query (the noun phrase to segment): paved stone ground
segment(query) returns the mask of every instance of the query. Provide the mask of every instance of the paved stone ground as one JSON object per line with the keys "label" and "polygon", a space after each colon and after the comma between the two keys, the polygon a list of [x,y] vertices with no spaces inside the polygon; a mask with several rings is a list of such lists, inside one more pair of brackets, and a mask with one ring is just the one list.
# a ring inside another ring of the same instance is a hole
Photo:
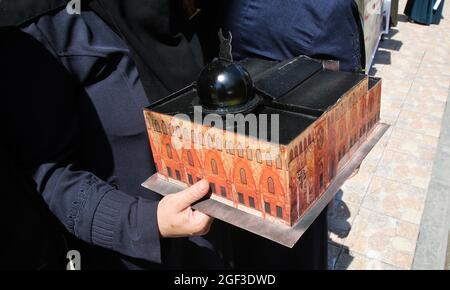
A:
{"label": "paved stone ground", "polygon": [[[329,269],[409,269],[413,268],[425,204],[430,197],[429,189],[439,141],[450,84],[450,3],[445,3],[443,18],[440,25],[426,26],[407,22],[406,17],[401,14],[399,24],[380,45],[371,74],[383,78],[381,120],[392,126],[364,161],[360,169],[346,182],[338,193],[329,210]],[[407,0],[400,0],[399,13],[403,12]]]}
{"label": "paved stone ground", "polygon": [[449,176],[450,166],[450,104],[448,101],[446,107],[442,124],[441,133],[435,158],[430,183],[428,188],[424,210],[420,226],[419,233],[412,269],[448,269],[450,261],[445,262],[446,256],[450,254],[450,245],[448,244],[450,221],[450,180]]}

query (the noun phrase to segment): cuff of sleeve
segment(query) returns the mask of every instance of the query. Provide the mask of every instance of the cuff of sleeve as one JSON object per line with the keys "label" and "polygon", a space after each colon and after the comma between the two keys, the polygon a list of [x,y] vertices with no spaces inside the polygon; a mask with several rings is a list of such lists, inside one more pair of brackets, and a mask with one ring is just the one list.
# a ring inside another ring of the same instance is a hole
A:
{"label": "cuff of sleeve", "polygon": [[98,206],[93,219],[91,235],[93,244],[114,250],[128,256],[146,260],[157,263],[161,263],[161,252],[159,230],[157,223],[157,210],[158,202],[130,196],[118,190],[113,190],[105,194],[105,195]]}

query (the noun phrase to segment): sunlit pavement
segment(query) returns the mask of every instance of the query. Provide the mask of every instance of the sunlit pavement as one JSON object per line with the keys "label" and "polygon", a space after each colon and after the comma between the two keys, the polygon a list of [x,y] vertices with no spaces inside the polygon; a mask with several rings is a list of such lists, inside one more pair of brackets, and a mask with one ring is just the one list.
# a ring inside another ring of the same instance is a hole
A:
{"label": "sunlit pavement", "polygon": [[[450,85],[450,0],[445,3],[442,21],[439,25],[425,26],[408,22],[402,13],[407,0],[401,0],[399,7],[399,23],[380,45],[371,74],[383,78],[381,121],[392,126],[365,160],[357,173],[344,184],[329,210],[329,228],[330,232],[329,253],[329,269],[405,269],[436,268],[442,258],[444,262],[447,243],[439,240],[440,236],[432,236],[445,227],[447,207],[449,201],[445,178],[440,176],[446,172],[450,181],[450,133],[448,137],[445,128],[450,128],[450,119],[445,111]],[[446,233],[448,238],[448,227]]]}

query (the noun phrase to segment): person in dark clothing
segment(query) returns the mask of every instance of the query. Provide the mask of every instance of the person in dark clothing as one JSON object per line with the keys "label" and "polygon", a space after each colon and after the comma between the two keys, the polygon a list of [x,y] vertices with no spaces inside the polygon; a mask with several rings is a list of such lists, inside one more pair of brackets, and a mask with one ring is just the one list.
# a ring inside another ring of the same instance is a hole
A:
{"label": "person in dark clothing", "polygon": [[276,1],[261,0],[257,1],[239,0],[230,0],[225,10],[224,26],[233,34],[233,55],[237,60],[249,57],[256,57],[274,60],[284,60],[300,55],[306,55],[315,58],[340,61],[340,71],[361,71],[361,51],[359,29],[359,16],[357,7],[353,0],[340,0],[336,1],[318,0],[295,0],[283,1],[282,5]]}
{"label": "person in dark clothing", "polygon": [[439,1],[441,0],[408,0],[408,1],[405,7],[404,13],[408,16],[409,20],[419,23],[427,25],[434,24],[439,24],[442,17],[442,13],[444,5],[445,0]]}
{"label": "person in dark clothing", "polygon": [[[198,212],[189,213],[189,205],[207,193],[208,185],[203,181],[169,202],[160,202],[160,196],[143,188],[140,184],[155,172],[148,141],[142,110],[154,100],[188,84],[197,77],[193,72],[202,67],[200,62],[194,61],[189,42],[179,35],[175,41],[158,34],[174,50],[186,51],[192,58],[182,56],[176,59],[181,70],[159,66],[155,69],[144,60],[140,64],[154,70],[148,77],[154,82],[146,88],[151,91],[146,93],[141,78],[126,42],[115,32],[89,7],[79,15],[70,15],[58,4],[53,11],[19,24],[20,29],[2,34],[0,65],[2,69],[0,89],[5,103],[1,111],[8,123],[7,139],[19,170],[33,179],[35,186],[53,213],[71,234],[94,247],[80,243],[82,256],[99,256],[97,266],[139,268],[181,268],[200,267],[205,268],[226,267],[221,240],[224,231],[218,222],[207,237],[201,237],[209,228],[212,219]],[[165,48],[158,52],[158,42],[154,42],[144,53],[153,54],[163,62],[176,53],[164,54]],[[147,8],[152,11],[157,8],[164,13],[170,13],[164,1],[144,1],[148,4],[157,3]],[[107,258],[100,247],[112,250]],[[192,71],[188,76],[183,76],[189,67]],[[4,6],[12,1],[1,1]],[[186,237],[174,239],[169,237]]]}
{"label": "person in dark clothing", "polygon": [[[341,71],[360,72],[363,66],[362,59],[361,31],[359,15],[357,7],[353,0],[340,0],[336,1],[318,0],[295,0],[283,1],[282,5],[276,1],[261,0],[257,1],[241,0],[229,0],[220,8],[225,12],[225,16],[221,20],[225,29],[231,32],[233,36],[233,56],[236,61],[250,57],[274,60],[285,60],[300,55],[306,55],[313,58],[339,61]],[[241,247],[237,250],[239,254],[246,257],[240,266],[246,268],[271,269],[305,269],[323,269],[327,268],[328,235],[327,218],[326,208],[313,223],[293,249],[288,249],[268,240],[263,239],[244,231],[239,231],[235,236],[237,244],[253,244],[249,248]]]}

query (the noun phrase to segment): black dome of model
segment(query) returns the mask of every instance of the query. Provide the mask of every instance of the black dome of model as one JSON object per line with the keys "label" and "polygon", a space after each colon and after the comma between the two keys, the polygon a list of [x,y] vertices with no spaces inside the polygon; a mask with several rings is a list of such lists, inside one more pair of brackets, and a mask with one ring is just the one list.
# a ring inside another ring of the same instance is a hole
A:
{"label": "black dome of model", "polygon": [[202,71],[197,81],[197,89],[201,104],[206,108],[212,110],[217,110],[231,108],[244,105],[253,98],[253,83],[247,70],[242,66],[236,63],[226,60],[220,59],[216,59],[205,67]]}

